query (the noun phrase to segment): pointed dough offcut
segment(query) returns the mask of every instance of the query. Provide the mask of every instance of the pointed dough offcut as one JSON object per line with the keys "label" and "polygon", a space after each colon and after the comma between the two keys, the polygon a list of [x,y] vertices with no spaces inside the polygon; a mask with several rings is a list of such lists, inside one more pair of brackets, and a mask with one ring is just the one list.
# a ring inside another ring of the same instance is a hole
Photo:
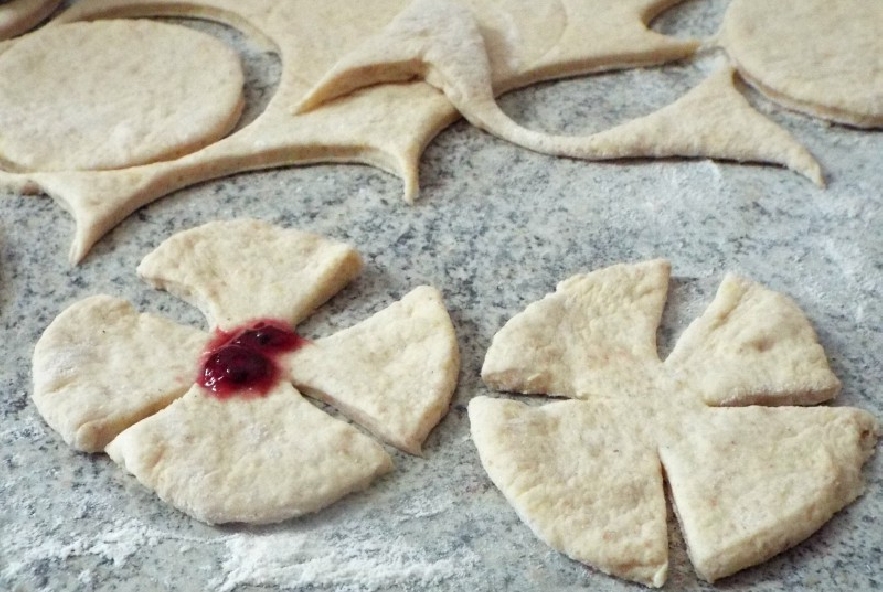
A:
{"label": "pointed dough offcut", "polygon": [[700,577],[712,581],[761,562],[800,542],[818,529],[834,514],[864,491],[860,468],[875,448],[877,423],[866,411],[850,408],[778,408],[750,407],[735,409],[708,409],[675,439],[661,445],[662,460],[691,559]]}
{"label": "pointed dough offcut", "polygon": [[241,112],[243,76],[237,52],[211,36],[179,25],[142,20],[124,20],[50,25],[15,41],[0,57],[0,163],[18,172],[116,169],[178,157],[201,148],[223,137],[235,126]]}
{"label": "pointed dough offcut", "polygon": [[680,156],[721,159],[742,162],[766,162],[782,165],[806,177],[819,186],[825,185],[821,167],[811,154],[787,131],[755,110],[734,85],[734,71],[727,67],[719,70],[675,102],[653,113],[591,136],[593,152],[599,158],[666,157]]}
{"label": "pointed dough offcut", "polygon": [[412,291],[401,300],[357,325],[303,347],[289,358],[290,374],[296,386],[306,393],[330,404],[392,445],[412,454],[419,454],[422,442],[447,411],[457,381],[459,369],[459,350],[451,321],[437,290],[426,286]]}
{"label": "pointed dough offcut", "polygon": [[714,300],[705,312],[686,329],[665,363],[667,367],[683,375],[710,406],[770,405],[813,405],[835,397],[840,389],[840,382],[829,368],[824,350],[818,342],[813,328],[797,305],[790,298],[750,281],[729,274],[721,284]]}
{"label": "pointed dough offcut", "polygon": [[0,41],[10,38],[25,32],[38,24],[50,15],[61,2],[61,0],[10,0],[0,4]]}
{"label": "pointed dough offcut", "polygon": [[209,338],[206,333],[170,322],[154,315],[137,313],[128,302],[105,296],[96,296],[79,302],[64,311],[51,323],[35,346],[33,361],[34,403],[49,425],[60,433],[66,442],[74,449],[91,452],[100,451],[123,430],[167,405],[185,393],[193,383],[200,355]]}
{"label": "pointed dough offcut", "polygon": [[522,519],[543,541],[572,558],[611,574],[659,588],[665,580],[667,569],[666,510],[660,463],[652,441],[642,439],[640,426],[631,424],[629,407],[612,405],[603,402],[565,401],[534,408],[509,400],[476,397],[468,404],[473,438],[485,470]]}
{"label": "pointed dough offcut", "polygon": [[358,252],[345,245],[316,235],[278,227],[256,220],[241,219],[211,223],[176,234],[165,241],[142,261],[137,273],[156,288],[167,290],[198,307],[206,316],[211,326],[226,329],[257,318],[273,318],[296,324],[337,292],[361,271],[362,262]]}
{"label": "pointed dough offcut", "polygon": [[[313,109],[327,101],[350,93],[356,89],[381,83],[404,81],[418,76],[442,91],[461,115],[474,125],[508,141],[539,152],[591,159],[605,156],[596,150],[591,136],[581,138],[556,136],[524,128],[508,117],[496,103],[493,71],[477,15],[468,9],[448,0],[412,0],[411,4],[389,23],[386,28],[339,61],[299,103],[295,112]],[[636,15],[632,15],[635,21],[641,23]]]}
{"label": "pointed dough offcut", "polygon": [[761,92],[782,105],[820,118],[865,128],[883,127],[883,34],[883,2],[875,0],[734,0],[728,6],[719,37],[742,76]]}
{"label": "pointed dough offcut", "polygon": [[629,386],[644,367],[660,364],[656,355],[656,333],[666,298],[670,264],[662,259],[630,265],[618,265],[567,279],[558,285],[557,290],[513,317],[494,337],[482,366],[482,378],[488,386],[501,390],[582,398],[592,396],[617,396],[615,385]]}
{"label": "pointed dough offcut", "polygon": [[393,469],[391,459],[379,444],[345,422],[333,418],[312,405],[287,383],[282,383],[265,397],[233,397],[221,400],[196,385],[174,404],[123,432],[107,446],[107,454],[168,503],[205,523],[247,522],[252,523],[272,523],[317,510],[354,491],[361,490],[377,477]]}

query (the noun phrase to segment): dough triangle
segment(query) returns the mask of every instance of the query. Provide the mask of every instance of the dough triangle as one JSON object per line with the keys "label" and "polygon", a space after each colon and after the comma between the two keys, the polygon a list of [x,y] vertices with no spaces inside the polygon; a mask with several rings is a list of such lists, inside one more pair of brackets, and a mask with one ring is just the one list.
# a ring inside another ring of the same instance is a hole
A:
{"label": "dough triangle", "polygon": [[244,219],[211,223],[179,233],[167,239],[141,262],[137,273],[155,287],[168,291],[198,307],[206,316],[213,327],[230,328],[244,322],[262,318],[276,319],[296,324],[337,292],[362,270],[361,258],[354,249],[319,236],[274,226],[261,221]]}
{"label": "dough triangle", "polygon": [[756,111],[734,86],[734,71],[729,66],[719,70],[672,104],[651,114],[591,136],[591,149],[597,158],[666,157],[680,156],[712,158],[742,162],[766,162],[780,164],[808,178],[819,186],[825,186],[820,166],[810,153],[785,130]]}
{"label": "dough triangle", "polygon": [[613,396],[632,391],[631,386],[642,371],[660,365],[656,353],[656,332],[666,299],[670,265],[667,261],[657,260],[630,265],[618,265],[567,279],[558,285],[557,290],[510,319],[495,336],[487,352],[482,369],[482,379],[492,388],[529,394],[545,394],[570,397]]}
{"label": "dough triangle", "polygon": [[640,426],[631,424],[628,409],[603,402],[565,401],[534,408],[511,400],[477,397],[470,402],[469,413],[473,438],[485,470],[522,519],[541,540],[572,558],[613,575],[657,587],[664,583],[667,571],[666,508],[660,463],[652,442],[642,440]]}
{"label": "dough triangle", "polygon": [[247,522],[252,523],[271,523],[318,510],[351,492],[361,490],[377,477],[393,469],[391,459],[379,444],[345,422],[335,419],[313,406],[287,383],[282,383],[266,396],[219,399],[197,386],[169,407],[125,430],[106,447],[107,454],[168,503],[205,523]]}
{"label": "dough triangle", "polygon": [[169,404],[188,390],[194,381],[199,358],[209,338],[208,334],[149,314],[138,314],[128,302],[105,296],[96,296],[78,302],[60,314],[48,327],[35,346],[33,361],[34,403],[49,425],[74,449],[89,452],[100,451],[123,430]]}
{"label": "dough triangle", "polygon": [[414,290],[398,302],[356,325],[303,347],[289,357],[290,374],[295,385],[305,393],[332,405],[388,443],[412,454],[419,454],[422,443],[430,431],[446,413],[457,382],[459,367],[459,351],[453,327],[437,290],[426,286]]}
{"label": "dough triangle", "polygon": [[715,298],[704,313],[687,328],[665,362],[666,366],[686,379],[707,404],[715,406],[768,405],[814,405],[834,397],[840,391],[840,382],[828,366],[826,355],[805,315],[791,299],[751,281],[729,275],[722,281]]}
{"label": "dough triangle", "polygon": [[818,529],[836,512],[855,499],[864,489],[860,469],[874,449],[877,429],[875,420],[868,412],[853,408],[749,407],[745,408],[709,409],[700,415],[675,438],[660,444],[661,456],[691,560],[700,578],[712,581],[761,562],[800,542]]}

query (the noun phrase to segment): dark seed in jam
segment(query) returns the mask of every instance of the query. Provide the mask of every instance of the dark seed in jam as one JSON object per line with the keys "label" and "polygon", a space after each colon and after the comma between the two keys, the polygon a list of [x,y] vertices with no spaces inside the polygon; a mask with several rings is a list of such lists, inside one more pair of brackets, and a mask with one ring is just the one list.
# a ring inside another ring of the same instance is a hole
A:
{"label": "dark seed in jam", "polygon": [[266,353],[273,353],[283,351],[289,351],[300,345],[302,338],[286,326],[277,323],[262,321],[257,323],[251,328],[240,333],[233,339],[232,344],[242,345]]}

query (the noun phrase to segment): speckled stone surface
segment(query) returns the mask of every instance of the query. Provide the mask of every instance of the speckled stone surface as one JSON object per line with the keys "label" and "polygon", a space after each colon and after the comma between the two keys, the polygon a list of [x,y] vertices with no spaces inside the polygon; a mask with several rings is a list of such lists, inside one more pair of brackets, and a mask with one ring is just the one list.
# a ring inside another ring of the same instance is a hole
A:
{"label": "speckled stone surface", "polygon": [[[0,590],[110,590],[128,592],[168,590],[338,590],[613,591],[641,589],[569,560],[541,543],[515,514],[481,469],[470,435],[465,407],[473,396],[490,393],[478,377],[484,352],[501,324],[569,275],[618,262],[665,256],[673,262],[674,279],[659,341],[663,356],[689,321],[709,302],[724,272],[732,269],[794,297],[813,322],[844,389],[835,405],[858,405],[883,419],[883,133],[837,127],[787,112],[748,91],[751,102],[790,131],[822,162],[830,186],[822,191],[795,174],[773,167],[694,161],[587,163],[533,154],[496,139],[464,123],[456,123],[430,144],[421,162],[422,194],[415,206],[403,204],[399,180],[367,166],[321,165],[239,175],[182,190],[139,211],[100,241],[82,265],[72,269],[65,259],[74,223],[52,200],[41,196],[0,196],[0,534]],[[270,527],[207,527],[170,508],[103,456],[73,453],[40,418],[31,401],[31,350],[45,327],[66,305],[102,292],[131,300],[139,309],[201,327],[201,314],[165,293],[149,289],[133,273],[140,259],[170,234],[218,218],[254,216],[345,240],[365,253],[366,272],[300,328],[309,336],[325,335],[360,320],[422,283],[442,289],[459,337],[463,366],[452,410],[428,438],[423,459],[395,453],[396,470],[367,489],[311,516]],[[806,541],[775,559],[710,586],[695,577],[673,522],[668,590],[874,590],[883,588],[883,454],[877,453],[865,467],[868,492]],[[506,111],[529,127],[573,133],[600,129],[665,105],[699,82],[718,58],[706,56],[694,62],[552,83],[512,93],[501,100]],[[278,62],[226,28],[200,25],[239,46],[247,62],[251,119],[272,93]],[[726,5],[725,1],[688,2],[657,20],[656,29],[677,34],[712,34]]]}

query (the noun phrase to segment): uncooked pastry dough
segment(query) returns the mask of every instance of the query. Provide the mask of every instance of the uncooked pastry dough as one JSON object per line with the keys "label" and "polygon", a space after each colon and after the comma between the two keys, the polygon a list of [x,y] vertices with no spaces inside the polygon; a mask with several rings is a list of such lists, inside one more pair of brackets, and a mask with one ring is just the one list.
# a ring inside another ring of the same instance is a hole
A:
{"label": "uncooked pastry dough", "polygon": [[203,147],[228,134],[241,113],[243,77],[237,53],[211,36],[182,26],[141,20],[76,23],[47,27],[19,39],[0,55],[0,162],[9,169],[25,172],[114,169],[177,157]]}
{"label": "uncooked pastry dough", "polygon": [[720,33],[720,41],[745,79],[763,93],[782,105],[821,118],[864,128],[883,127],[883,3],[865,0],[733,0],[728,7]]}
{"label": "uncooked pastry dough", "polygon": [[107,453],[146,486],[152,489],[165,501],[201,521],[212,524],[232,522],[271,523],[318,510],[351,492],[363,489],[379,476],[393,469],[391,458],[378,443],[344,421],[333,418],[307,401],[289,384],[283,383],[264,397],[219,399],[206,394],[196,385],[181,399],[123,432],[107,446]]}
{"label": "uncooked pastry dough", "polygon": [[[56,22],[156,15],[187,15],[217,19],[242,29],[280,54],[282,69],[278,91],[264,112],[247,127],[205,148],[178,159],[112,171],[0,173],[0,185],[20,191],[45,191],[71,211],[78,225],[69,258],[78,262],[102,235],[137,208],[178,188],[234,172],[289,164],[323,161],[361,161],[398,174],[404,179],[406,200],[412,201],[418,192],[417,165],[421,150],[432,137],[457,117],[450,101],[431,86],[421,82],[373,86],[355,92],[305,114],[295,116],[291,112],[336,63],[386,28],[408,5],[407,0],[379,0],[371,3],[342,0],[323,1],[321,12],[312,0],[256,0],[246,3],[229,0],[196,0],[182,4],[180,0],[81,0]],[[489,64],[494,94],[543,80],[627,67],[660,64],[693,55],[698,42],[671,38],[648,31],[645,23],[680,0],[548,0],[539,4],[531,0],[465,1],[481,39],[471,47],[483,46],[488,53],[469,56],[478,64]],[[549,152],[592,158],[656,155],[712,156],[742,160],[782,162],[818,181],[818,165],[780,129],[768,144],[770,123],[729,126],[727,109],[690,113],[687,119],[716,137],[710,149],[683,132],[661,145],[653,144],[661,135],[658,131],[627,129],[621,139],[615,130],[589,140],[557,139],[545,147]],[[550,140],[530,131],[539,148]],[[785,137],[785,155],[777,152]]]}
{"label": "uncooked pastry dough", "polygon": [[52,13],[61,2],[61,0],[12,0],[7,2],[0,3],[0,41],[10,38],[25,32],[38,24]]}
{"label": "uncooked pastry dough", "polygon": [[731,160],[760,160],[784,164],[805,175],[821,186],[823,182],[820,166],[788,133],[755,111],[734,87],[731,69],[723,69],[676,103],[651,115],[588,137],[557,136],[524,128],[512,121],[495,102],[492,74],[480,28],[472,13],[449,0],[414,0],[411,4],[380,33],[340,61],[302,100],[296,110],[304,111],[363,87],[421,77],[444,93],[461,115],[473,124],[509,141],[539,152],[592,160],[648,156],[708,156]]}
{"label": "uncooked pastry dough", "polygon": [[294,324],[299,323],[360,273],[363,265],[360,255],[353,248],[317,235],[297,232],[252,219],[235,219],[207,224],[178,233],[167,239],[143,259],[137,270],[139,276],[156,288],[168,291],[199,308],[207,318],[210,327],[228,329],[256,318],[284,319]]}
{"label": "uncooked pastry dough", "polygon": [[387,442],[412,454],[419,454],[421,445],[430,431],[447,412],[450,396],[456,385],[459,366],[459,351],[451,323],[437,289],[420,286],[398,302],[361,323],[293,352],[288,362],[293,383],[306,393],[331,404]]}
{"label": "uncooked pastry dough", "polygon": [[[388,443],[416,454],[427,435],[448,409],[459,371],[459,354],[453,327],[437,290],[421,286],[397,303],[349,329],[305,345],[282,361],[283,380],[267,396],[216,398],[194,383],[201,358],[211,335],[146,314],[137,314],[128,303],[102,295],[74,304],[51,323],[34,349],[34,400],[42,416],[75,450],[104,450],[168,503],[205,522],[273,522],[321,508],[392,469],[391,459],[379,444],[347,423],[330,417],[305,400],[289,382],[334,404]],[[320,237],[251,220],[215,222],[172,236],[145,259],[138,271],[149,281],[190,299],[224,327],[272,314],[285,321],[300,320],[360,272],[361,260],[353,249]],[[252,301],[258,314],[247,319],[243,303]],[[338,376],[344,364],[351,371],[347,377]]]}
{"label": "uncooked pastry dough", "polygon": [[[137,313],[128,302],[105,296],[95,296],[72,305],[50,324],[36,345],[33,358],[34,402],[39,412],[73,449],[98,453],[124,429],[164,407],[187,391],[193,383],[194,371],[210,336],[202,331],[178,325],[155,315]],[[162,368],[162,372],[144,372],[148,368]],[[101,332],[101,340],[94,338],[97,327]]]}
{"label": "uncooked pastry dough", "polygon": [[663,470],[692,562],[699,576],[710,582],[763,561],[803,540],[864,491],[860,467],[873,452],[879,428],[875,419],[863,410],[840,407],[722,407],[718,405],[810,405],[832,398],[840,389],[808,322],[791,300],[747,280],[728,275],[709,309],[689,327],[665,363],[656,356],[655,337],[665,300],[670,266],[663,260],[603,269],[562,281],[557,290],[513,317],[494,337],[481,371],[485,383],[496,389],[572,398],[536,408],[506,399],[476,397],[469,406],[473,437],[485,469],[521,517],[542,540],[571,557],[620,577],[659,587],[666,581],[667,559]]}

